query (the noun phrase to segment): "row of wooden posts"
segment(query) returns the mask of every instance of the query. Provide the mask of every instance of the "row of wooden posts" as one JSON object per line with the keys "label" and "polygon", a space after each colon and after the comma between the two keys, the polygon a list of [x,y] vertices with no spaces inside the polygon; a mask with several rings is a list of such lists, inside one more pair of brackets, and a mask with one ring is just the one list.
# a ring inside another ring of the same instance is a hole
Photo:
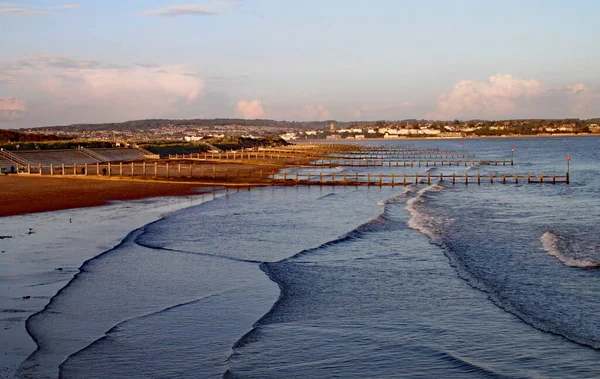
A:
{"label": "row of wooden posts", "polygon": [[521,175],[517,174],[489,175],[470,175],[467,173],[463,175],[447,174],[432,175],[428,172],[426,175],[414,174],[406,174],[399,175],[378,173],[380,174],[358,174],[360,173],[350,174],[345,173],[341,174],[330,173],[331,174],[320,173],[316,175],[308,173],[304,174],[297,173],[290,175],[284,172],[276,179],[284,183],[292,182],[296,184],[313,185],[317,184],[324,185],[393,185],[426,184],[431,185],[432,181],[438,180],[438,182],[451,181],[452,184],[463,183],[466,185],[475,183],[480,185],[482,181],[491,183],[500,182],[504,184],[511,182],[516,184],[523,183],[555,183],[570,183],[569,174],[564,175],[531,175],[533,174]]}
{"label": "row of wooden posts", "polygon": [[[153,164],[139,163],[120,164],[102,163],[65,166],[38,166],[35,171],[29,165],[26,172],[32,174],[43,174],[46,168],[49,175],[79,175],[84,176],[93,175],[102,176],[133,177],[137,176],[146,177],[183,178],[206,177],[214,179],[221,178],[255,178],[261,181],[265,179],[272,179],[273,183],[307,185],[323,184],[334,185],[405,185],[419,183],[431,184],[432,180],[449,181],[453,184],[460,183],[468,184],[473,183],[481,184],[482,180],[491,183],[498,182],[505,183],[509,182],[520,183],[569,183],[569,174],[563,175],[523,175],[515,174],[491,175],[448,174],[431,175],[431,173],[421,174],[376,174],[320,173],[316,174],[306,173],[289,174],[285,172],[276,175],[274,171],[263,172],[263,170],[229,170],[225,168],[217,174],[217,166],[196,165],[192,164],[187,166],[179,164],[175,165],[159,165],[157,161]],[[129,175],[125,175],[124,167],[129,169]],[[90,168],[95,168],[95,173],[90,173]],[[176,169],[176,174],[171,174],[171,169]],[[136,167],[140,169],[136,176]],[[115,168],[118,168],[118,172],[114,173]]]}
{"label": "row of wooden posts", "polygon": [[423,166],[427,167],[448,166],[460,166],[461,164],[465,167],[476,164],[485,165],[514,165],[514,160],[439,160],[425,160],[421,159],[411,160],[367,160],[361,161],[357,160],[337,159],[322,159],[320,160],[310,162],[309,165],[316,166],[338,166],[361,167],[374,167],[379,166],[386,167],[415,167],[415,163],[419,167]]}

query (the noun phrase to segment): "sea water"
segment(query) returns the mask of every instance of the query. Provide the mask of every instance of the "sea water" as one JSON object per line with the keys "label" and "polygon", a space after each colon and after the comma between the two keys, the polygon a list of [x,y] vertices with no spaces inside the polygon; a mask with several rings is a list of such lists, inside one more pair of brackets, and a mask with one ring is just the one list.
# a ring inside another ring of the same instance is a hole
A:
{"label": "sea water", "polygon": [[290,187],[244,190],[186,209],[130,233],[121,244],[82,265],[79,274],[52,299],[44,310],[28,319],[27,328],[39,347],[20,367],[21,377],[107,378],[126,377],[252,378],[527,377],[600,377],[600,237],[594,232],[600,211],[599,138],[590,137],[484,140],[415,142],[416,147],[435,147],[475,153],[479,159],[511,159],[511,146],[515,146],[515,165],[408,168],[338,168],[336,172],[404,173],[459,174],[565,174],[567,167],[566,155],[571,155],[571,184],[484,183],[468,185],[448,182],[392,187]]}

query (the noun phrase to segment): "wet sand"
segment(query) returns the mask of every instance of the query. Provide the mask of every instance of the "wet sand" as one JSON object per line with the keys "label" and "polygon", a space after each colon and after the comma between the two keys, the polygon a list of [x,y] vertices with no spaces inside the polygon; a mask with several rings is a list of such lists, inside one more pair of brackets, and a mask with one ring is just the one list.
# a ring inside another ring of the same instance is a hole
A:
{"label": "wet sand", "polygon": [[59,178],[32,176],[2,175],[0,179],[0,217],[7,216],[52,211],[65,209],[100,206],[116,200],[132,200],[150,197],[192,195],[210,191],[209,187],[203,190],[201,185],[188,183],[112,180],[86,180],[70,178]]}

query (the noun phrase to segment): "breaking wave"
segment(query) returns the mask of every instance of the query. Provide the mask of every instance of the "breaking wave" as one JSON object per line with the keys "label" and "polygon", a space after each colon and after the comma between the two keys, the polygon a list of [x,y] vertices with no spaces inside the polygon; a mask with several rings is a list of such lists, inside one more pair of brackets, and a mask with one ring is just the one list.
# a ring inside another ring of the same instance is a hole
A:
{"label": "breaking wave", "polygon": [[407,201],[406,209],[411,216],[408,222],[408,226],[413,229],[417,230],[429,237],[434,243],[440,243],[440,228],[449,220],[440,216],[438,217],[434,217],[427,215],[424,211],[424,203],[427,192],[439,192],[444,190],[444,187],[438,184],[433,184],[418,191],[416,196]]}
{"label": "breaking wave", "polygon": [[402,192],[387,199],[379,201],[377,204],[379,206],[385,206],[390,204],[394,204],[404,202],[404,199],[409,195],[407,194],[413,193],[416,191],[416,187],[411,184],[406,186]]}
{"label": "breaking wave", "polygon": [[590,255],[596,253],[592,247],[582,247],[573,239],[556,234],[548,230],[540,239],[541,244],[544,251],[557,259],[566,266],[584,268],[593,268],[600,267],[600,260],[598,256],[594,257]]}

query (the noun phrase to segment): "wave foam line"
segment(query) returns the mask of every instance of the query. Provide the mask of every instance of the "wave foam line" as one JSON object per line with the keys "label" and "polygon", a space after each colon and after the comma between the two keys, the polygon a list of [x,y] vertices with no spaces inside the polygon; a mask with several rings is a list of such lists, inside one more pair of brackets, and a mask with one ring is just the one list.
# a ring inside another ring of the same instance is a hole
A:
{"label": "wave foam line", "polygon": [[239,262],[247,263],[258,264],[262,263],[262,261],[252,260],[232,257],[224,256],[216,254],[209,253],[195,252],[190,251],[167,248],[164,247],[154,246],[140,242],[137,237],[133,242],[137,245],[151,250],[155,250],[173,252],[184,254],[190,254],[210,257],[213,258],[217,258]]}
{"label": "wave foam line", "polygon": [[395,204],[401,202],[406,198],[408,194],[415,192],[416,187],[412,184],[410,184],[405,187],[401,193],[394,195],[387,199],[379,201],[377,204],[379,206],[384,206],[390,204]]}
{"label": "wave foam line", "polygon": [[434,226],[434,218],[427,215],[423,212],[420,209],[423,204],[425,194],[429,192],[440,192],[445,188],[437,183],[419,190],[414,198],[408,200],[407,203],[406,209],[411,216],[408,222],[408,226],[411,228],[419,231],[435,241],[440,237],[435,231]]}
{"label": "wave foam line", "polygon": [[574,253],[572,249],[569,249],[569,240],[565,237],[556,234],[550,231],[546,231],[540,238],[543,250],[548,254],[554,257],[566,266],[584,268],[595,268],[600,267],[600,262],[594,261],[585,257],[577,257],[573,255]]}

